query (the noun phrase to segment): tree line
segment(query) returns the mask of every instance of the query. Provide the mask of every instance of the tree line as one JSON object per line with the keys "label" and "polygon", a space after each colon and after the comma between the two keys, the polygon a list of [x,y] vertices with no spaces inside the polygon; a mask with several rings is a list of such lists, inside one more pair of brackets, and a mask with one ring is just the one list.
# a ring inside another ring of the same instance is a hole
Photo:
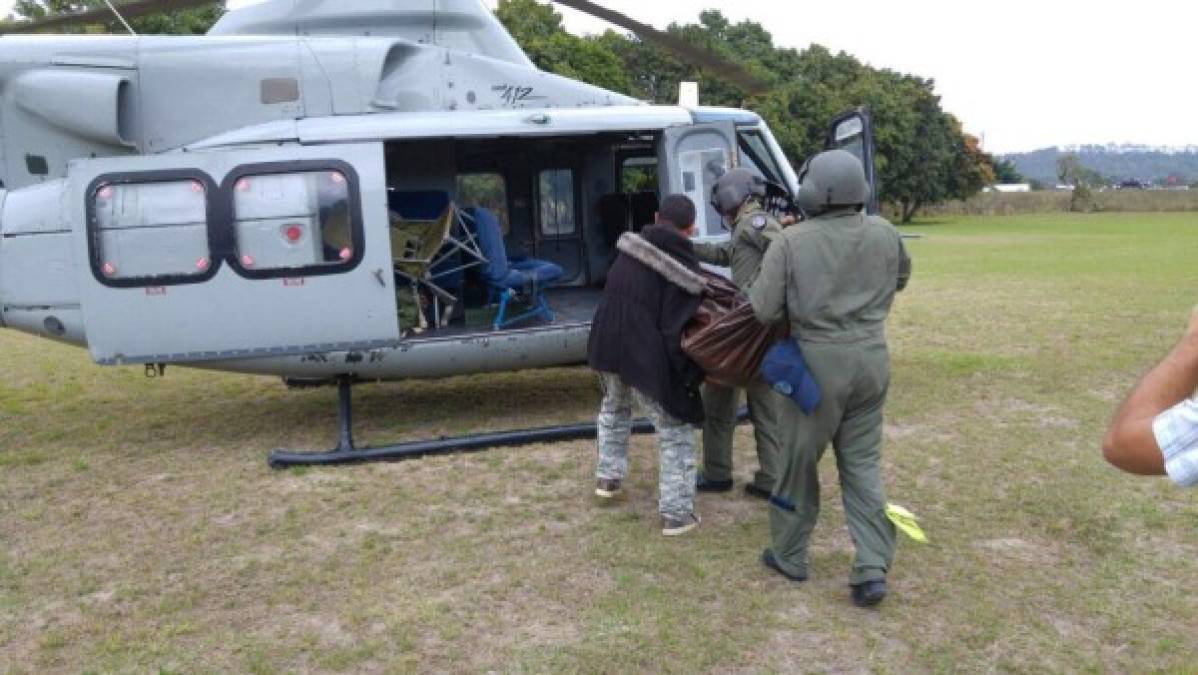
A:
{"label": "tree line", "polygon": [[[139,34],[201,35],[205,33],[224,13],[226,4],[222,1],[215,1],[196,8],[151,14],[129,20],[131,27]],[[106,6],[105,0],[16,0],[13,18],[20,20],[34,20],[61,14],[73,14]],[[92,33],[125,33],[125,27],[114,18],[110,21],[92,26],[79,26],[56,29],[56,32]]]}
{"label": "tree line", "polygon": [[1095,187],[1114,185],[1131,180],[1168,186],[1198,184],[1198,153],[1192,149],[1173,151],[1158,149],[1129,147],[1084,146],[1070,149],[1046,148],[1024,153],[1011,153],[1002,158],[1018,167],[1018,171],[1032,181],[1049,187],[1059,181],[1061,161],[1076,162],[1090,173],[1085,178]]}
{"label": "tree line", "polygon": [[[718,9],[701,13],[698,23],[669,25],[667,31],[742,65],[766,84],[765,93],[751,94],[743,86],[707,75],[703,70],[635,37],[610,30],[600,35],[580,37],[564,31],[561,14],[535,0],[499,0],[496,15],[539,68],[654,103],[675,104],[681,81],[699,81],[703,104],[752,109],[764,118],[795,167],[823,148],[828,122],[839,113],[859,105],[869,106],[873,117],[880,200],[892,206],[903,222],[908,222],[922,206],[953,199],[966,199],[997,179],[994,159],[982,151],[976,138],[964,132],[960,121],[943,109],[933,80],[867,65],[852,56],[814,45],[802,50],[776,46],[772,35],[757,21],[730,22]],[[132,23],[139,33],[203,34],[221,15],[224,3],[216,2],[203,8],[139,18]],[[15,11],[18,18],[33,18],[103,6],[103,0],[18,0]],[[87,29],[96,32],[124,30],[115,22]],[[1009,166],[998,165],[1000,173]]]}
{"label": "tree line", "polygon": [[531,0],[499,0],[497,16],[539,68],[656,103],[676,103],[681,81],[699,81],[704,105],[749,108],[764,117],[794,166],[823,149],[828,122],[839,113],[859,105],[868,105],[873,115],[880,200],[892,205],[905,223],[923,206],[947,200],[968,198],[996,179],[994,159],[982,151],[977,138],[965,133],[959,120],[942,109],[933,80],[868,66],[846,53],[834,53],[817,44],[801,50],[776,46],[772,36],[759,22],[732,23],[718,10],[703,11],[697,24],[671,24],[666,30],[740,64],[769,85],[765,94],[753,95],[735,83],[707,76],[701,69],[635,37],[610,30],[599,36],[577,37],[564,31],[561,15],[550,6]]}

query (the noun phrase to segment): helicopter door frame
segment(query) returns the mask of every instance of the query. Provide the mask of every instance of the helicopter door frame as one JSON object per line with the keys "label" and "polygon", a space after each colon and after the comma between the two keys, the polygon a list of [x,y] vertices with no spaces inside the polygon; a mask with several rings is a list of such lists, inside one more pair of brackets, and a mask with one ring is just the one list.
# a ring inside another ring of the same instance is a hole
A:
{"label": "helicopter door frame", "polygon": [[[559,285],[568,287],[587,284],[590,276],[587,252],[583,203],[584,197],[582,188],[583,172],[579,162],[572,158],[550,156],[546,158],[536,157],[530,165],[530,180],[532,189],[534,253],[536,257],[550,261],[561,266],[567,275],[573,266],[576,271],[572,276],[564,276]],[[543,196],[541,182],[543,173],[570,171],[571,183],[572,214],[574,230],[565,234],[552,234],[546,231],[546,224],[543,219]]]}
{"label": "helicopter door frame", "polygon": [[875,215],[879,214],[879,202],[874,157],[875,149],[871,115],[867,106],[861,106],[836,116],[829,125],[825,142],[825,150],[845,149],[862,161],[871,194],[867,209],[868,214]]}
{"label": "helicopter door frame", "polygon": [[82,311],[90,355],[98,364],[180,363],[373,349],[397,344],[400,336],[385,189],[385,172],[382,142],[344,145],[300,146],[83,160],[69,165],[66,209],[72,230],[78,270]]}
{"label": "helicopter door frame", "polygon": [[662,199],[671,194],[684,194],[691,198],[697,209],[697,239],[710,239],[727,235],[722,217],[710,203],[711,189],[716,179],[726,171],[737,167],[739,163],[738,134],[735,123],[729,120],[664,128],[659,144],[658,165],[660,193]]}

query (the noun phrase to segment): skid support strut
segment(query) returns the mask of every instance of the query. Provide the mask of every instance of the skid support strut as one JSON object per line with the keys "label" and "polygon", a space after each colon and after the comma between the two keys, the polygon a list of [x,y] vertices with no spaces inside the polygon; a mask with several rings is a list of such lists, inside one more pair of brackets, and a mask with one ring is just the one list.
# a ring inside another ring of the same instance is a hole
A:
{"label": "skid support strut", "polygon": [[[597,436],[596,425],[592,423],[486,433],[403,443],[394,445],[357,449],[352,438],[352,403],[351,394],[352,378],[348,376],[338,377],[339,440],[338,447],[328,452],[308,453],[274,450],[268,456],[269,467],[276,469],[309,466],[332,466],[382,462],[393,462],[438,455],[475,452],[504,447],[517,447],[535,444],[593,439]],[[649,434],[654,432],[654,426],[646,419],[636,419],[633,424],[633,434]],[[747,420],[747,410],[742,408],[737,416],[740,422]]]}

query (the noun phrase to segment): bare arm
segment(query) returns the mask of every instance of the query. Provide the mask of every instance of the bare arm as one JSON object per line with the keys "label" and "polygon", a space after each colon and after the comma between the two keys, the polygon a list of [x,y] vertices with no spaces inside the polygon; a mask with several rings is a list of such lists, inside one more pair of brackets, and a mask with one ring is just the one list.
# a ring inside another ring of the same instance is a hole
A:
{"label": "bare arm", "polygon": [[1193,395],[1198,386],[1198,308],[1195,308],[1184,336],[1169,354],[1137,384],[1118,410],[1103,443],[1104,457],[1113,465],[1130,473],[1142,475],[1165,475],[1165,461],[1153,431],[1153,423],[1157,416]]}

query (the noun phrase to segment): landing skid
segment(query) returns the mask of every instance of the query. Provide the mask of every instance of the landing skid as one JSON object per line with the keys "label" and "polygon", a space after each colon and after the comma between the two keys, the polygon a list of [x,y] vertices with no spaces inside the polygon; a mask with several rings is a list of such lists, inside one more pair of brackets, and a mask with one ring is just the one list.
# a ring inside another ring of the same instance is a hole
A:
{"label": "landing skid", "polygon": [[[352,435],[352,406],[351,391],[353,379],[347,376],[338,377],[339,403],[339,446],[327,452],[309,453],[275,450],[268,455],[268,464],[273,470],[299,467],[351,465],[378,462],[394,462],[439,455],[476,452],[499,448],[525,446],[534,444],[593,439],[597,436],[596,424],[581,424],[487,433],[420,441],[415,441],[386,446],[362,448],[355,447]],[[654,432],[654,426],[647,419],[638,419],[633,422],[633,434],[650,434]],[[738,421],[747,421],[747,410],[742,408],[738,413]]]}

